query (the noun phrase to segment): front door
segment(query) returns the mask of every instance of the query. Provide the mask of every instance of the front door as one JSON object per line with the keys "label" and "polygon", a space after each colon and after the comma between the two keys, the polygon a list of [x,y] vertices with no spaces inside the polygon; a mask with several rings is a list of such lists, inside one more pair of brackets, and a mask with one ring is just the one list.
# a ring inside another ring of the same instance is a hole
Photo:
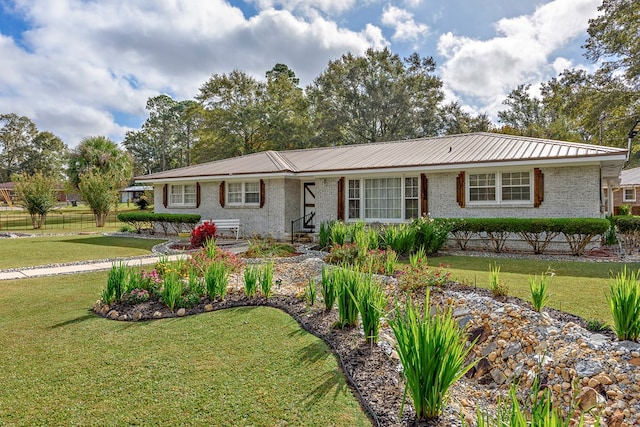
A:
{"label": "front door", "polygon": [[315,182],[303,182],[303,214],[304,218],[303,223],[303,228],[307,231],[313,231],[315,228]]}

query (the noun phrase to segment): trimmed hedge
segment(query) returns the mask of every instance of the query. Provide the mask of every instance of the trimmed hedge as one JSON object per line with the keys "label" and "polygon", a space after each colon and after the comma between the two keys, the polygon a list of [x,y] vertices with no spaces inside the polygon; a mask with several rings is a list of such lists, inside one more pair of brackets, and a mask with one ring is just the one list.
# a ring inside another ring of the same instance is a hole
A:
{"label": "trimmed hedge", "polygon": [[586,247],[596,236],[604,234],[609,227],[609,220],[600,218],[470,218],[456,221],[451,232],[462,250],[466,249],[467,243],[473,234],[488,237],[496,252],[501,252],[507,239],[510,234],[516,234],[525,241],[530,244],[534,252],[538,254],[543,253],[551,241],[557,236],[562,234],[569,245],[571,253],[576,256],[583,254]]}
{"label": "trimmed hedge", "polygon": [[142,229],[147,228],[155,229],[155,225],[159,225],[167,235],[170,226],[176,234],[180,232],[184,229],[192,230],[202,217],[197,214],[184,214],[158,213],[138,211],[136,212],[126,212],[118,213],[117,218],[120,221],[130,225],[135,228],[136,232],[140,233]]}

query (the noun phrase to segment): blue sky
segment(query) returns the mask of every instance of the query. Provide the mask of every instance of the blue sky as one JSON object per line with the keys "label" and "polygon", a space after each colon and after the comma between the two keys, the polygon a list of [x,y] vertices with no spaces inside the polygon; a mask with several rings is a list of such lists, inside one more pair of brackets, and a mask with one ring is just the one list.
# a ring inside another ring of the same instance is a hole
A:
{"label": "blue sky", "polygon": [[588,20],[596,16],[600,0],[388,0],[135,0],[0,0],[0,112],[24,115],[32,119],[40,130],[52,131],[72,147],[86,136],[105,135],[120,143],[128,129],[137,129],[147,116],[146,99],[164,92],[179,100],[192,99],[210,75],[240,69],[260,79],[277,63],[285,63],[296,72],[303,86],[312,82],[326,67],[328,62],[348,52],[360,54],[370,47],[387,47],[404,57],[416,51],[423,57],[433,56],[437,64],[436,72],[443,81],[447,101],[457,101],[472,113],[486,112],[495,120],[507,94],[519,84],[531,84],[533,90],[566,68],[594,68],[582,55]]}

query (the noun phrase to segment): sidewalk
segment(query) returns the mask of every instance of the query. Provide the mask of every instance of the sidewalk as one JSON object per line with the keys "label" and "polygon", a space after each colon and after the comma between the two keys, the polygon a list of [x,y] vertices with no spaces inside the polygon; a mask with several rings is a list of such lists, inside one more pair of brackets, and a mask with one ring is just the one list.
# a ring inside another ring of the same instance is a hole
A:
{"label": "sidewalk", "polygon": [[[76,264],[68,264],[56,266],[30,267],[25,267],[22,269],[14,269],[10,271],[0,271],[0,280],[6,280],[28,278],[44,276],[60,275],[96,271],[107,270],[111,269],[113,262],[118,262],[118,259],[113,261],[102,261],[94,262],[88,261],[84,263]],[[161,257],[170,261],[174,261],[180,258],[184,258],[190,256],[187,254],[178,254],[174,255],[151,255],[147,257],[138,257],[120,260],[127,265],[136,266],[155,264]],[[229,251],[236,253],[244,252],[247,246],[228,247]]]}

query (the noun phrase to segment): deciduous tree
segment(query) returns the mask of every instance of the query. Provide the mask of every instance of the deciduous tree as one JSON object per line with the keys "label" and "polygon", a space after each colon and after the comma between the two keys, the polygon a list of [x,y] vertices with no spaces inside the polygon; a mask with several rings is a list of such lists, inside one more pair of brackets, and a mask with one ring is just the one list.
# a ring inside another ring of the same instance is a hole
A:
{"label": "deciduous tree", "polygon": [[32,224],[34,229],[39,229],[45,225],[47,214],[55,207],[57,202],[56,193],[56,188],[58,184],[58,180],[54,177],[45,175],[41,172],[37,172],[32,175],[26,173],[16,174],[12,176],[15,191],[19,205],[23,207],[31,216]]}

